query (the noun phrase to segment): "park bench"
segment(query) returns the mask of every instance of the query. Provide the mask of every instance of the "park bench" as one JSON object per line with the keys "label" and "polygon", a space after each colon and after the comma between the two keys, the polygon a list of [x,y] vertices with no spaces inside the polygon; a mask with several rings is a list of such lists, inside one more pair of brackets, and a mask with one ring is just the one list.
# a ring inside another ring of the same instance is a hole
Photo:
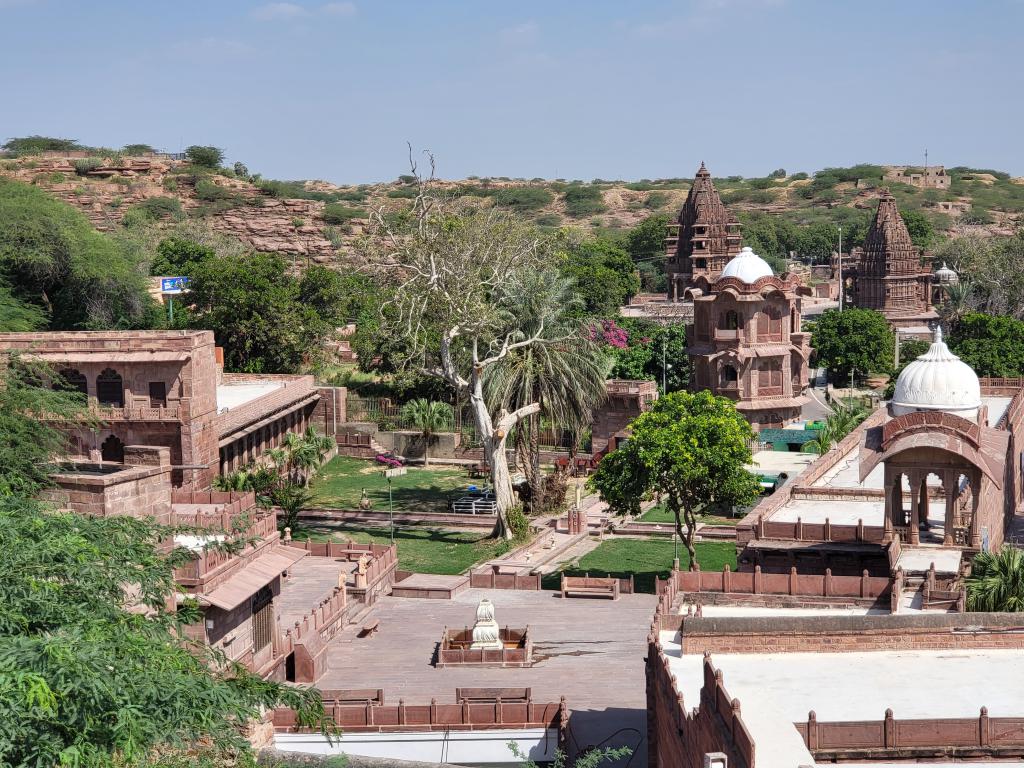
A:
{"label": "park bench", "polygon": [[611,577],[592,577],[588,575],[581,577],[566,576],[563,574],[561,578],[561,593],[563,598],[572,597],[605,597],[615,600],[619,598],[620,586],[619,579]]}
{"label": "park bench", "polygon": [[532,697],[532,688],[456,688],[456,700],[460,703],[466,702],[471,703],[492,702],[500,698],[504,702],[529,702]]}
{"label": "park bench", "polygon": [[373,619],[362,626],[360,634],[361,637],[367,637],[372,635],[379,630],[380,619]]}

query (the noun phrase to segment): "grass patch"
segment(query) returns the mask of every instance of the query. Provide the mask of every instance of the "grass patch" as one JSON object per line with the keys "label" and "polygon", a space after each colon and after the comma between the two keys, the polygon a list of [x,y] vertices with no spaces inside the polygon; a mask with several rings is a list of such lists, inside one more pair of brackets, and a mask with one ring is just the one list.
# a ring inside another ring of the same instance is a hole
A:
{"label": "grass patch", "polygon": [[[499,556],[509,549],[509,543],[491,538],[481,533],[416,528],[412,529],[396,529],[395,533],[400,569],[424,574],[456,575],[465,571],[477,563]],[[310,529],[302,528],[296,538],[304,539],[308,533],[315,540],[344,540],[351,539],[361,543],[390,544],[390,532],[389,528],[342,526],[328,528],[319,526]],[[324,535],[328,529],[332,535]]]}
{"label": "grass patch", "polygon": [[[541,581],[544,589],[559,589],[561,572],[571,576],[581,576],[587,573],[593,576],[609,575],[620,578],[627,578],[633,574],[635,587],[638,592],[654,593],[654,577],[666,578],[671,571],[674,549],[672,540],[636,539],[621,538],[604,541],[594,550],[561,571],[545,575]],[[735,544],[731,542],[698,542],[695,546],[701,569],[707,571],[721,571],[727,563],[734,571],[737,565],[736,560]],[[689,560],[685,547],[679,543],[680,569],[689,569]]]}
{"label": "grass patch", "polygon": [[[388,484],[383,475],[384,467],[376,462],[338,455],[321,469],[311,486],[314,505],[350,509],[357,509],[363,488],[373,503],[373,510],[388,510]],[[471,485],[481,483],[471,480],[463,467],[440,466],[436,467],[408,467],[407,474],[391,479],[395,511],[417,511],[446,512],[448,495],[464,491]]]}
{"label": "grass patch", "polygon": [[[643,522],[674,524],[674,515],[667,509],[665,504],[661,504],[653,507],[640,516],[639,520]],[[722,525],[735,527],[742,518],[742,516],[732,517],[728,517],[712,514],[702,514],[698,516],[698,522],[714,525]]]}

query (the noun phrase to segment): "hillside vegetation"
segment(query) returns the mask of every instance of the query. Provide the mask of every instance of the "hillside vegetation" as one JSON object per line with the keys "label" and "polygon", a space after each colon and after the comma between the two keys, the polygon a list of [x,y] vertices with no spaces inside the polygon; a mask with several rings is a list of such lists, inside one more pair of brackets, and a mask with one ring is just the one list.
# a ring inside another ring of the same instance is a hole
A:
{"label": "hillside vegetation", "polygon": [[[399,217],[417,194],[413,176],[400,176],[393,182],[344,186],[321,181],[265,180],[240,163],[221,167],[222,153],[211,147],[194,147],[190,158],[154,154],[147,144],[134,144],[119,150],[83,147],[70,140],[31,137],[7,142],[7,156],[0,159],[0,174],[30,183],[82,210],[97,229],[108,231],[141,223],[171,224],[188,219],[204,219],[215,230],[236,238],[249,247],[328,264],[351,254],[370,210],[381,208]],[[747,239],[766,256],[779,258],[792,250],[817,258],[835,247],[830,234],[838,224],[844,227],[844,251],[862,240],[880,187],[890,188],[904,213],[917,218],[926,234],[919,243],[929,247],[946,234],[1009,235],[1024,219],[1024,180],[999,171],[958,167],[947,169],[952,182],[949,190],[921,189],[900,181],[916,169],[864,164],[847,168],[827,168],[812,175],[778,170],[765,177],[727,177],[714,179],[724,201],[746,226]],[[493,206],[508,209],[544,228],[570,227],[602,235],[624,233],[654,215],[674,217],[690,188],[691,176],[640,181],[519,179],[496,177],[437,182],[445,193],[473,207]],[[657,239],[652,237],[650,259],[658,257]]]}

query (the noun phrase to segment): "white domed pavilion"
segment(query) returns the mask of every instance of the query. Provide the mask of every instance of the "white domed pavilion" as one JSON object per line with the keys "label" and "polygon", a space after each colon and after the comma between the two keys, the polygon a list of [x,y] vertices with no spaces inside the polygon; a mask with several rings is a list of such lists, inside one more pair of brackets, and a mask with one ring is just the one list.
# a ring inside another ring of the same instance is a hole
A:
{"label": "white domed pavilion", "polygon": [[937,327],[929,350],[905,367],[898,377],[892,401],[892,412],[894,416],[923,411],[944,411],[972,421],[976,420],[981,403],[981,390],[978,376],[970,367],[951,352],[943,340],[941,328]]}

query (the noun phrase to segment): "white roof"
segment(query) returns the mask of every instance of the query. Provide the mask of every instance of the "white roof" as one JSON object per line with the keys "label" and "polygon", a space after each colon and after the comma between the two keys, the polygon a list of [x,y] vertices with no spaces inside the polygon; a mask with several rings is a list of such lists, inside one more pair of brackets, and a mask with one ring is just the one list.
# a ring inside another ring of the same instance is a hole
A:
{"label": "white roof", "polygon": [[948,349],[942,338],[941,328],[937,327],[934,332],[933,341],[928,351],[906,366],[897,379],[892,403],[894,415],[898,416],[917,411],[945,411],[972,420],[976,418],[981,402],[980,382],[975,372]]}
{"label": "white roof", "polygon": [[239,407],[284,386],[281,382],[257,382],[244,384],[221,384],[216,387],[217,405],[218,413]]}
{"label": "white roof", "polygon": [[743,247],[740,253],[727,263],[720,277],[736,277],[745,283],[750,284],[763,277],[773,276],[773,269],[749,247]]}
{"label": "white roof", "polygon": [[[1024,667],[1019,650],[968,650],[948,649],[939,651],[894,651],[823,653],[712,654],[713,665],[722,670],[727,693],[741,702],[741,715],[756,743],[758,768],[796,768],[815,764],[793,724],[805,720],[812,709],[820,721],[883,720],[885,709],[892,708],[897,719],[977,717],[982,706],[987,706],[991,717],[1019,717],[1024,710]],[[697,706],[703,678],[701,654],[679,655],[678,633],[662,632],[660,636],[686,707]]]}

